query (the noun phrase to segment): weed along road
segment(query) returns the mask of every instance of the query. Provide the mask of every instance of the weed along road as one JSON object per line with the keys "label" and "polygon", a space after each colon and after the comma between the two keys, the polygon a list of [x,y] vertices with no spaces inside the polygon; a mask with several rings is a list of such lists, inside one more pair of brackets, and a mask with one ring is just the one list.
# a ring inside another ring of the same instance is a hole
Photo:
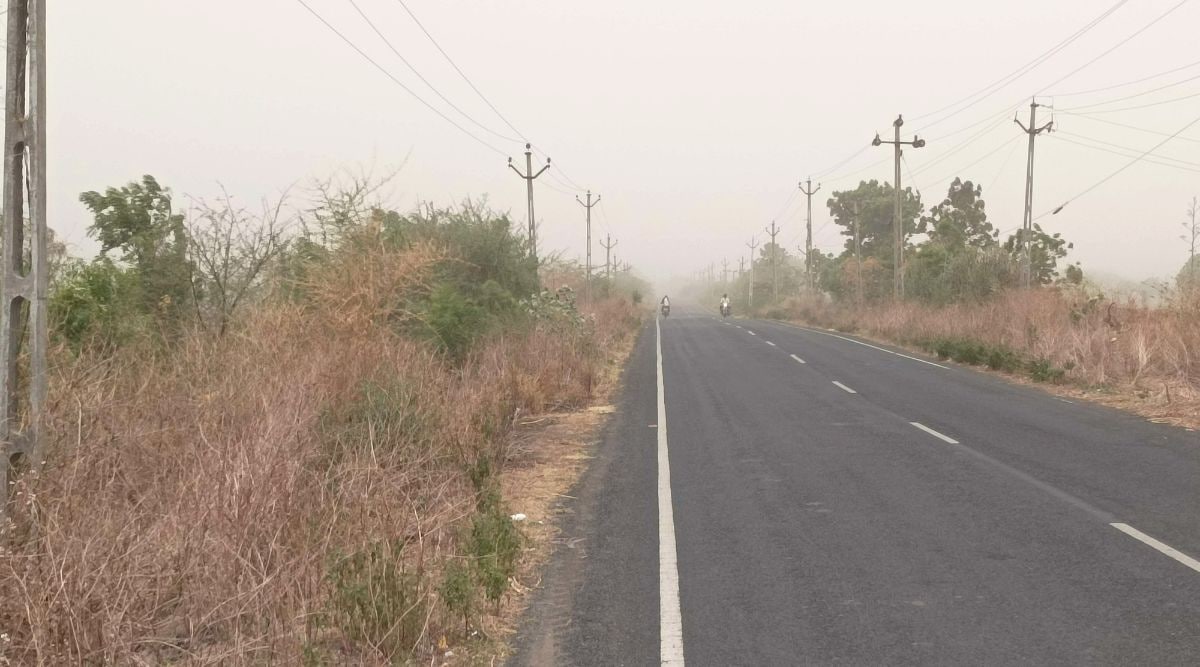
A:
{"label": "weed along road", "polygon": [[513,664],[642,665],[947,664],[1196,664],[1200,657],[1200,444],[1196,434],[1098,406],[1065,400],[1036,389],[827,331],[679,310],[644,330],[630,363],[617,413],[597,446],[594,461],[569,502],[560,543],[522,625]]}

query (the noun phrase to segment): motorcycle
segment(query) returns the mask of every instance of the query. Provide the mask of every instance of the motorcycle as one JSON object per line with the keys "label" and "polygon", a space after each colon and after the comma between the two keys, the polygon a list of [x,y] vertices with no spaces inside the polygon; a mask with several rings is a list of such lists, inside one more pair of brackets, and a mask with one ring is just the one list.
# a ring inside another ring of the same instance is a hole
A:
{"label": "motorcycle", "polygon": [[727,318],[731,313],[731,304],[721,304],[720,309],[723,318]]}
{"label": "motorcycle", "polygon": [[669,317],[670,311],[670,304],[662,304],[661,309],[661,313],[663,318]]}

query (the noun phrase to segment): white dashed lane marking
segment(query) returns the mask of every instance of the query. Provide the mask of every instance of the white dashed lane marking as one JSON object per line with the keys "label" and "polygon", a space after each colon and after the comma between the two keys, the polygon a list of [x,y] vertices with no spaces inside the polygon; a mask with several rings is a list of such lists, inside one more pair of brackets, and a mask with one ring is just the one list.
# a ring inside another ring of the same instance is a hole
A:
{"label": "white dashed lane marking", "polygon": [[939,439],[951,444],[960,444],[958,441],[924,425],[918,422],[910,422],[911,425]]}

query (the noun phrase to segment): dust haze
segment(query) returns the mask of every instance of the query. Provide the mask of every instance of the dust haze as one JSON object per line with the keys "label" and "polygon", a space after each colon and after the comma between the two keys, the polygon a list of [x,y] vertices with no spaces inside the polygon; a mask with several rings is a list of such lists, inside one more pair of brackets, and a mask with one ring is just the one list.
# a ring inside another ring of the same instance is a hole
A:
{"label": "dust haze", "polygon": [[[824,204],[827,195],[865,179],[893,180],[889,147],[870,148],[876,131],[887,137],[898,113],[929,145],[905,151],[905,185],[918,188],[927,206],[940,200],[956,175],[982,184],[990,220],[1002,231],[1020,226],[1024,194],[1025,137],[1011,119],[1036,94],[1058,131],[1037,141],[1034,214],[1052,211],[1200,115],[1195,42],[1200,6],[1171,0],[1126,3],[1073,42],[1027,70],[1021,70],[1113,6],[1079,0],[991,2],[683,2],[550,3],[527,0],[406,0],[431,35],[513,126],[553,158],[554,168],[535,187],[543,248],[582,258],[584,245],[583,210],[573,198],[587,187],[604,198],[595,211],[594,255],[604,257],[598,240],[611,233],[619,258],[657,282],[748,253],[744,244],[775,220],[789,249],[802,245],[804,208],[795,188],[808,175],[823,186],[813,205],[815,246],[829,252],[843,246]],[[178,2],[111,0],[103,3],[49,3],[50,224],[82,255],[95,253],[78,193],[127,182],[149,172],[181,195],[211,196],[221,184],[247,203],[342,169],[400,170],[387,195],[393,207],[483,197],[524,224],[525,186],[505,165],[508,155],[523,163],[523,142],[457,74],[396,0],[356,0],[358,7],[424,78],[465,113],[461,116],[412,73],[348,1],[308,0],[309,5],[396,79],[385,75],[294,0]],[[1200,189],[1200,129],[1194,128],[1039,223],[1075,243],[1070,257],[1089,271],[1134,280],[1170,278],[1186,260],[1187,247],[1179,238],[1185,205]],[[471,138],[413,98],[398,80],[479,139]]]}

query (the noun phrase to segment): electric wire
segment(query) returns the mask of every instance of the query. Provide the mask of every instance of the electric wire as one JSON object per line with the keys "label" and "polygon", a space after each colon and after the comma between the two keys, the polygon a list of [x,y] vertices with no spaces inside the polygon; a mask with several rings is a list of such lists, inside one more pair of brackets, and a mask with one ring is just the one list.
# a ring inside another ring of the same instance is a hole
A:
{"label": "electric wire", "polygon": [[364,12],[355,0],[348,0],[348,2],[380,39],[405,66],[436,95],[449,106],[479,128],[501,139],[521,144],[524,138],[508,136],[495,131],[477,120],[450,100],[416,69],[410,62],[395,46],[379,28],[375,22]]}
{"label": "electric wire", "polygon": [[947,181],[947,179],[963,175],[960,173],[971,168],[985,160],[1001,150],[1013,144],[1013,150],[1008,154],[1010,158],[1017,145],[1016,142],[1022,137],[1019,135],[1014,135],[1006,140],[1002,143],[975,160],[957,169],[953,172],[944,177],[937,179],[933,179],[933,183],[942,183]]}
{"label": "electric wire", "polygon": [[774,220],[782,219],[788,209],[796,198],[798,190],[792,189],[789,195],[782,206],[780,207],[778,211],[771,219]]}
{"label": "electric wire", "polygon": [[[1169,133],[1140,127],[1103,118],[1096,117],[1089,115],[1076,114],[1065,111],[1060,111],[1059,113],[1089,121],[1097,122],[1145,133],[1160,136],[1169,136]],[[1176,140],[1200,143],[1200,138],[1178,136]]]}
{"label": "electric wire", "polygon": [[1200,59],[1188,64],[1131,81],[1085,90],[1063,93],[1052,93],[1047,96],[1056,98],[1077,96],[1097,93],[1133,85],[1188,69],[1200,65]]}
{"label": "electric wire", "polygon": [[1037,220],[1048,215],[1056,214],[1073,201],[1093,191],[1137,163],[1145,159],[1158,149],[1193,126],[1200,122],[1200,116],[1197,116],[1170,135],[1149,149],[1143,152],[1119,168],[1065,201],[1054,209],[1045,212],[1032,219]]}
{"label": "electric wire", "polygon": [[1144,96],[1193,81],[1200,78],[1200,75],[1195,75],[1188,78],[1145,91],[1111,99],[1068,108],[1064,109],[1063,111],[1077,112],[1082,109],[1087,109],[1106,105],[1124,101]]}
{"label": "electric wire", "polygon": [[855,177],[889,161],[892,160],[892,156],[888,156],[850,172],[843,173],[834,177],[825,179],[825,183],[836,183],[851,178]]}
{"label": "electric wire", "polygon": [[1070,113],[1077,116],[1085,116],[1097,114],[1102,114],[1115,113],[1154,107],[1200,97],[1200,91],[1183,96],[1139,105],[1116,108],[1117,109],[1102,109],[1084,112],[1064,110],[1064,113]]}
{"label": "electric wire", "polygon": [[[1136,153],[1142,149],[1134,148],[1087,136],[1060,130],[1055,133],[1059,135],[1064,135],[1087,141],[1104,145],[1111,147]],[[1185,160],[1157,154],[1156,159],[1170,161],[1197,167],[1200,167],[1200,162],[1192,162]]]}
{"label": "electric wire", "polygon": [[[1107,144],[1121,150],[1116,150],[1055,135],[1055,140],[1127,158],[1137,156],[1137,149]],[[1163,156],[1145,157],[1144,162],[1191,172],[1200,173],[1200,163],[1189,162]]]}
{"label": "electric wire", "polygon": [[[529,141],[525,134],[519,130],[477,86],[433,36],[404,0],[396,0],[435,48],[462,79],[491,110],[510,130],[527,143],[531,144],[532,150],[542,158],[549,156],[535,144]],[[561,175],[560,183],[566,187],[572,188],[578,192],[584,192],[586,189],[573,179],[566,171],[562,169],[560,164],[556,164],[554,171]]]}
{"label": "electric wire", "polygon": [[470,131],[427,101],[369,55],[343,33],[330,23],[304,0],[295,0],[328,29],[332,32],[363,58],[377,69],[394,83],[431,111],[464,134],[490,150],[502,156],[507,156],[506,152],[494,146]]}
{"label": "electric wire", "polygon": [[1016,151],[1019,146],[1019,143],[1014,143],[997,170],[988,182],[990,187],[999,181],[1000,176]]}
{"label": "electric wire", "polygon": [[496,115],[502,122],[518,136],[525,140],[525,135],[517,129],[481,91],[447,53],[403,0],[397,0],[413,21],[452,67],[467,84]]}
{"label": "electric wire", "polygon": [[837,170],[872,147],[870,143],[866,143],[858,150],[846,158],[838,162],[832,166],[813,175],[812,178],[821,178]]}
{"label": "electric wire", "polygon": [[1041,89],[1038,93],[1040,95],[1050,88],[1073,76],[1119,48],[1161,21],[1191,0],[1182,0],[1171,7],[1165,12],[1114,45]]}
{"label": "electric wire", "polygon": [[[295,0],[320,22],[363,58],[416,100],[464,134],[499,155],[509,157],[508,153],[498,148],[475,134],[434,106],[401,81],[386,68],[368,54],[353,41],[334,26],[304,0]],[[565,186],[573,188],[572,194],[585,191],[562,168],[560,163],[556,163],[553,170],[569,183]],[[516,141],[510,137],[506,137],[491,130],[476,121],[447,100],[445,101],[473,122],[491,133],[507,140]],[[389,47],[407,64],[406,60],[397,52],[383,35],[378,32],[374,25],[360,10],[360,13]],[[431,84],[413,70],[432,90]],[[508,126],[516,132],[515,128],[505,121]],[[435,88],[437,94],[445,100]],[[534,152],[540,152],[534,147]],[[518,136],[523,136],[519,131]]]}
{"label": "electric wire", "polygon": [[965,102],[971,101],[967,105],[921,127],[919,131],[940,123],[962,112],[994,94],[1004,87],[1028,73],[1061,51],[1109,17],[1129,1],[1119,0],[1067,38],[1005,76],[977,91],[939,109],[911,118],[912,121],[924,119],[954,108]]}
{"label": "electric wire", "polygon": [[929,162],[923,163],[916,173],[922,173],[971,146],[974,141],[996,129],[1006,121],[1006,118],[1002,117],[1000,119],[956,144]]}

